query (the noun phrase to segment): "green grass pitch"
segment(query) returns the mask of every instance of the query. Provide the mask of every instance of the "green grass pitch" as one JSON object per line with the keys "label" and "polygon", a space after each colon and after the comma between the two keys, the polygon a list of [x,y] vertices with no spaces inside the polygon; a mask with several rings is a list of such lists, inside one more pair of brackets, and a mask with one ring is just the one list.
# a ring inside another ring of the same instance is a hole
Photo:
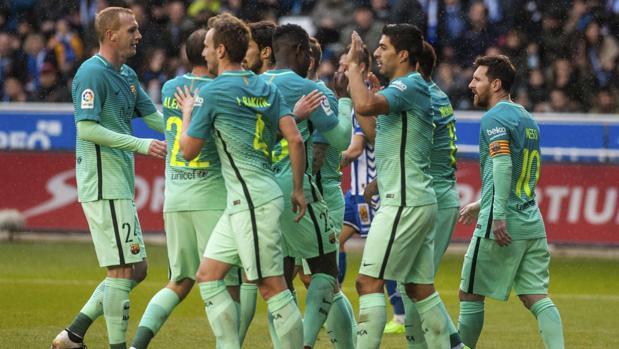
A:
{"label": "green grass pitch", "polygon": [[[69,323],[104,276],[104,271],[98,267],[93,247],[91,243],[29,242],[0,243],[0,337],[4,348],[47,348],[56,334]],[[551,267],[551,296],[561,311],[567,348],[619,348],[619,265],[617,260],[605,260],[557,257],[553,259]],[[477,348],[543,348],[534,318],[513,295],[508,303],[486,301],[485,326]],[[181,303],[152,342],[151,348],[214,348],[214,341],[198,292],[194,290],[185,302]],[[167,275],[166,253],[164,247],[149,245],[148,249],[149,259],[149,277],[131,293],[132,306],[128,335],[130,341],[148,301],[165,283]],[[446,255],[437,278],[437,287],[453,319],[457,320],[458,310],[457,292],[462,256]],[[256,316],[247,336],[244,348],[269,348],[270,344],[266,322],[265,303],[259,299]],[[354,280],[360,257],[359,253],[350,253],[348,274],[343,288],[357,311],[358,298],[354,289]],[[94,323],[86,337],[90,349],[106,348],[105,324],[102,318]],[[384,335],[382,348],[406,348],[404,335]],[[322,332],[316,348],[332,348],[326,335]],[[301,307],[305,296],[304,288],[297,285]]]}

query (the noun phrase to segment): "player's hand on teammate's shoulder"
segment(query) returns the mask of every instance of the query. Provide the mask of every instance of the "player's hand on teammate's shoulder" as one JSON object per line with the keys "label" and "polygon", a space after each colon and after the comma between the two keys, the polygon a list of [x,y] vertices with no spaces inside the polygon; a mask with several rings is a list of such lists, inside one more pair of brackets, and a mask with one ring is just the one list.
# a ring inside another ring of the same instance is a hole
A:
{"label": "player's hand on teammate's shoulder", "polygon": [[303,95],[297,102],[294,107],[293,113],[300,121],[308,119],[313,111],[320,105],[323,98],[326,98],[323,93],[317,90],[314,90],[307,95]]}
{"label": "player's hand on teammate's shoulder", "polygon": [[163,159],[165,158],[167,151],[166,143],[167,142],[154,139],[153,139],[150,144],[149,146],[148,155],[156,158]]}
{"label": "player's hand on teammate's shoulder", "polygon": [[481,205],[479,200],[474,202],[470,203],[463,207],[460,211],[458,217],[458,222],[464,224],[469,224],[474,222],[477,220]]}
{"label": "player's hand on teammate's shoulder", "polygon": [[512,241],[511,237],[507,231],[507,227],[506,220],[494,220],[492,224],[492,229],[494,236],[495,240],[500,247],[508,246]]}
{"label": "player's hand on teammate's shoulder", "polygon": [[291,198],[292,208],[293,212],[297,214],[294,219],[297,223],[302,219],[305,214],[307,206],[303,190],[298,191],[293,191],[291,194]]}

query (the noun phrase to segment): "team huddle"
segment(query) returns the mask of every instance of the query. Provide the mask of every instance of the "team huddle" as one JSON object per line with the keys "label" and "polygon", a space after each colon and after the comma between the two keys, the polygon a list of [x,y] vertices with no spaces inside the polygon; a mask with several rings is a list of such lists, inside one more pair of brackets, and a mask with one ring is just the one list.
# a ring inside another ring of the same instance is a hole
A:
{"label": "team huddle", "polygon": [[[229,14],[216,16],[188,37],[185,50],[193,71],[168,81],[162,88],[163,115],[143,90],[134,71],[124,63],[135,54],[141,35],[132,10],[111,6],[97,14],[95,24],[101,51],[81,65],[75,77],[72,90],[77,132],[76,169],[78,196],[89,226],[100,267],[107,268],[107,275],[69,326],[52,341],[52,349],[85,348],[84,337],[92,322],[104,315],[110,348],[145,348],[197,282],[218,348],[240,348],[253,318],[258,294],[267,302],[270,337],[274,348],[313,348],[324,325],[334,348],[379,348],[386,320],[385,281],[395,281],[404,301],[407,348],[475,348],[483,326],[485,297],[507,301],[512,288],[536,319],[546,348],[564,348],[560,314],[548,295],[549,255],[544,224],[534,196],[541,165],[538,125],[523,107],[511,101],[509,93],[516,71],[506,56],[478,57],[470,86],[475,105],[489,110],[482,117],[480,135],[481,199],[460,209],[456,180],[456,122],[449,99],[431,79],[437,57],[416,26],[404,24],[385,25],[377,50],[371,55],[358,35],[353,32],[349,49],[342,56],[333,91],[316,78],[321,56],[320,44],[298,25],[261,22],[248,24]],[[134,151],[165,160],[165,186],[164,217],[170,273],[169,282],[150,301],[129,344],[126,337],[130,308],[129,293],[146,277],[147,259],[134,200]],[[457,221],[477,224],[461,271],[459,323],[454,324],[433,284],[436,273]],[[355,317],[350,301],[340,289],[338,250],[353,233],[368,234],[355,287],[359,295],[359,314]],[[165,134],[165,142],[131,136],[131,119],[141,117],[150,128]],[[354,166],[353,190],[343,198],[340,165]],[[307,288],[304,313],[299,310],[292,282],[298,275]],[[383,87],[370,71],[372,56],[389,85]],[[363,160],[364,174],[357,171]]]}

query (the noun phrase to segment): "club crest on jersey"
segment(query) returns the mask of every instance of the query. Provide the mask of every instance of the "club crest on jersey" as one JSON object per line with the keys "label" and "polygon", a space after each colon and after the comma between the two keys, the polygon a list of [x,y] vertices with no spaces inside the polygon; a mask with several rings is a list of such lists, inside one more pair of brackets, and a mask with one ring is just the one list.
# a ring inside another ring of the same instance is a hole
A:
{"label": "club crest on jersey", "polygon": [[131,84],[130,87],[131,93],[135,96],[137,96],[137,89],[135,85],[133,84]]}
{"label": "club crest on jersey", "polygon": [[131,244],[130,250],[133,255],[137,255],[140,251],[140,245],[138,243],[135,243]]}
{"label": "club crest on jersey", "polygon": [[81,97],[81,109],[94,109],[94,102],[95,96],[93,90],[89,89],[86,89],[82,92]]}
{"label": "club crest on jersey", "polygon": [[328,101],[327,97],[323,97],[321,101],[321,106],[325,113],[328,115],[332,114],[333,112]]}

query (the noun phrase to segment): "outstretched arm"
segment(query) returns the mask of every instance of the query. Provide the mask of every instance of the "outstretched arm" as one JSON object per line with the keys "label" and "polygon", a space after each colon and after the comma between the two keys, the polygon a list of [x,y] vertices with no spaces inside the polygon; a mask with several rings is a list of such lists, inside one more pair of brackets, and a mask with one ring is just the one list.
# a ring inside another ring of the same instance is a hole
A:
{"label": "outstretched arm", "polygon": [[157,140],[140,138],[125,134],[114,132],[94,121],[84,120],[77,123],[77,134],[79,138],[88,141],[101,145],[122,150],[135,152],[163,159],[166,154],[166,142]]}

